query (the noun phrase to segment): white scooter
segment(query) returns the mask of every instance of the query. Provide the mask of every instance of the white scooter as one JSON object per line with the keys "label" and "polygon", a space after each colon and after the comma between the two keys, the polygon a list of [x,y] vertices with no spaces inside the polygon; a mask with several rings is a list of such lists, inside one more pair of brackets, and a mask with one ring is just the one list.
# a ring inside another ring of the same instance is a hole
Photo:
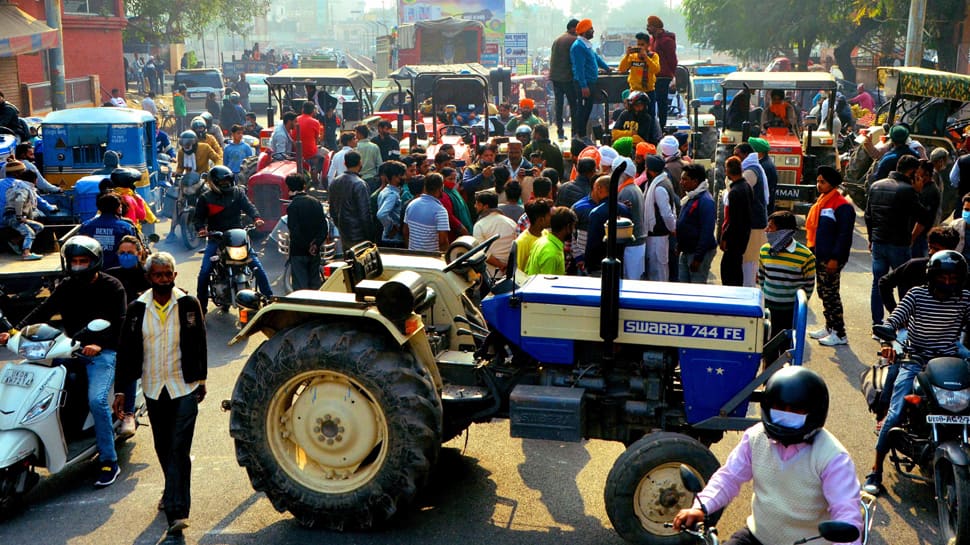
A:
{"label": "white scooter", "polygon": [[[40,480],[35,468],[44,467],[51,475],[92,459],[97,451],[92,417],[88,410],[86,393],[79,393],[80,399],[71,401],[71,411],[85,411],[87,415],[81,430],[65,430],[62,415],[67,397],[66,383],[69,371],[58,360],[73,358],[82,345],[80,341],[86,333],[103,331],[111,326],[107,320],[98,319],[91,321],[73,340],[60,330],[47,324],[34,324],[10,335],[6,348],[21,357],[23,361],[6,363],[0,370],[0,516],[16,509],[23,497]],[[136,416],[145,412],[144,398],[139,387],[136,393]],[[12,328],[0,312],[0,330],[7,331]],[[116,438],[121,421],[116,419],[114,426]],[[65,440],[65,431],[73,438]]]}

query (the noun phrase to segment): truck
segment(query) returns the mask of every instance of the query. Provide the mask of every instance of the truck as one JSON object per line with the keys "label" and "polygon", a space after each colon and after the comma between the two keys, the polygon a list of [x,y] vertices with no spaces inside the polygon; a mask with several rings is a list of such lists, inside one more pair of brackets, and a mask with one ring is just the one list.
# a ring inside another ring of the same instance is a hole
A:
{"label": "truck", "polygon": [[628,48],[636,46],[636,34],[640,32],[645,32],[642,30],[623,30],[619,31],[607,31],[600,35],[600,54],[610,67],[617,68],[621,60],[626,54]]}
{"label": "truck", "polygon": [[467,63],[481,63],[485,25],[478,20],[466,20],[453,17],[446,17],[440,19],[403,24],[398,27],[398,37],[397,41],[398,51],[396,68],[412,65],[425,65]]}
{"label": "truck", "polygon": [[[615,213],[610,214],[602,278],[523,274],[515,269],[517,247],[510,250],[508,278],[490,286],[479,307],[470,296],[482,286],[486,252],[497,236],[445,257],[384,254],[371,242],[355,245],[321,291],[301,290],[268,300],[251,291],[240,295],[241,303],[255,313],[231,344],[258,335],[265,337],[242,368],[230,400],[224,400],[238,463],[247,470],[253,488],[264,493],[279,512],[290,511],[301,524],[342,531],[386,527],[410,505],[428,481],[442,445],[476,423],[508,418],[512,437],[574,442],[593,438],[620,442],[627,446],[608,474],[604,495],[606,510],[617,533],[630,543],[646,545],[687,544],[690,538],[666,526],[680,509],[690,506],[692,497],[680,479],[680,464],[705,483],[720,465],[708,447],[729,430],[743,430],[760,420],[747,414],[749,402],[758,398],[755,392],[780,367],[803,361],[806,297],[800,293],[793,328],[769,340],[770,321],[760,289],[620,280]],[[615,212],[620,168],[611,175],[610,208]],[[768,362],[764,355],[794,340],[794,347]]]}

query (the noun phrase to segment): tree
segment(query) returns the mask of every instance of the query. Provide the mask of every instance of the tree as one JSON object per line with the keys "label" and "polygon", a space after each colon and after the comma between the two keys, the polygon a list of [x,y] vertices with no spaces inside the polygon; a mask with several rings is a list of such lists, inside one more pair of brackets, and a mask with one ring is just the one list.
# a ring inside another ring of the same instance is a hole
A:
{"label": "tree", "polygon": [[[221,26],[236,34],[242,34],[249,25],[254,17],[265,12],[269,5],[269,0],[206,0],[126,0],[126,7],[129,18],[133,23],[126,32],[140,41],[153,43],[178,42],[189,36],[200,35],[215,25]],[[231,13],[231,17],[224,16]]]}

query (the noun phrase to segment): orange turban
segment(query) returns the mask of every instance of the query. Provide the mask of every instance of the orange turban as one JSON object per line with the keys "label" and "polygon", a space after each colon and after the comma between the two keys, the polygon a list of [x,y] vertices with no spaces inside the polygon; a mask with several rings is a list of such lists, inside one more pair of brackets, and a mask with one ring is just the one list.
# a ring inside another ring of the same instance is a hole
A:
{"label": "orange turban", "polygon": [[576,34],[581,35],[585,33],[589,30],[593,28],[593,22],[589,19],[582,19],[576,27]]}
{"label": "orange turban", "polygon": [[533,110],[535,107],[535,103],[533,99],[529,98],[522,98],[519,102],[519,108]]}
{"label": "orange turban", "polygon": [[644,156],[655,155],[657,150],[655,145],[648,142],[641,142],[636,145],[636,156]]}

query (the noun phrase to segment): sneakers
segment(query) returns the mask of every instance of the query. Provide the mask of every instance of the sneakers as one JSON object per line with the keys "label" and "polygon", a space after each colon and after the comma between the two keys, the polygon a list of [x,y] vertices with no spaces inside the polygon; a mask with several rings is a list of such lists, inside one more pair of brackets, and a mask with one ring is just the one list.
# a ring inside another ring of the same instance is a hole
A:
{"label": "sneakers", "polygon": [[35,261],[40,260],[44,257],[43,256],[38,254],[33,253],[23,254],[22,259],[25,261]]}
{"label": "sneakers", "polygon": [[815,331],[809,333],[809,337],[812,339],[818,340],[828,336],[833,332],[826,327],[822,327],[822,328]]}
{"label": "sneakers", "polygon": [[862,488],[865,493],[877,496],[885,492],[885,489],[882,484],[882,473],[874,472],[868,475]]}
{"label": "sneakers", "polygon": [[176,519],[171,522],[167,531],[168,535],[177,534],[181,534],[189,526],[188,519],[183,518],[181,519]]}
{"label": "sneakers", "polygon": [[100,475],[93,485],[97,488],[103,488],[109,486],[115,482],[120,473],[120,468],[116,462],[112,462],[106,463],[100,468]]}
{"label": "sneakers", "polygon": [[822,338],[818,339],[819,344],[825,346],[833,346],[846,345],[848,344],[847,337],[843,336],[842,337],[838,336],[836,332],[831,332],[830,334]]}
{"label": "sneakers", "polygon": [[137,425],[134,414],[130,413],[126,413],[122,420],[119,430],[119,438],[124,439],[132,437],[135,434]]}

